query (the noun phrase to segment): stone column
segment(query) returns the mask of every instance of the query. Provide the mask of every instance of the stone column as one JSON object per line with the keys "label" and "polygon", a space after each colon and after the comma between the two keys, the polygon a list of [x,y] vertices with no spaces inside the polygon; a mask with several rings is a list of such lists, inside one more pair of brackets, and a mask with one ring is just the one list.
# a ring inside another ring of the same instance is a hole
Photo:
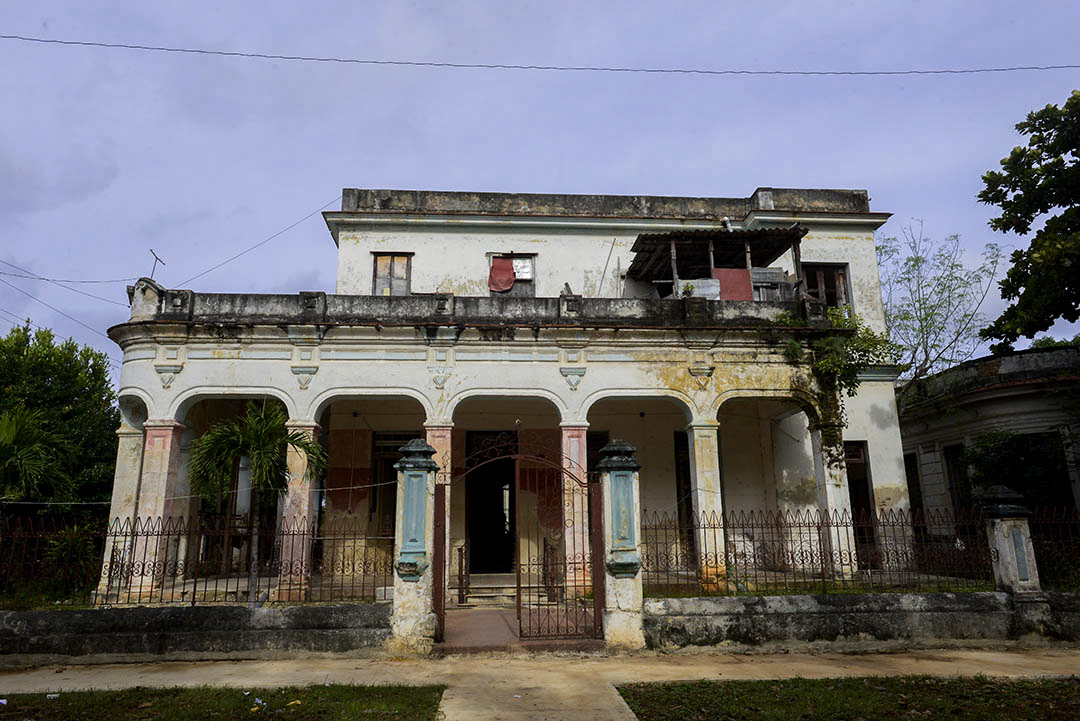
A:
{"label": "stone column", "polygon": [[691,479],[691,495],[695,527],[695,558],[699,574],[699,580],[704,590],[715,591],[726,585],[726,543],[724,525],[724,512],[721,486],[719,448],[717,440],[719,423],[693,423],[687,426]]}
{"label": "stone column", "polygon": [[841,429],[834,426],[811,426],[811,439],[815,470],[817,501],[821,524],[821,552],[824,557],[823,569],[835,575],[849,575],[857,570],[857,563],[853,524]]}
{"label": "stone column", "polygon": [[561,477],[563,509],[563,548],[565,563],[566,593],[574,598],[590,589],[590,564],[586,560],[590,556],[588,507],[587,424],[565,424],[560,426],[562,464],[564,471]]}
{"label": "stone column", "polygon": [[[281,536],[281,559],[279,580],[276,598],[280,600],[304,600],[309,592],[312,567],[312,553],[316,532],[317,510],[312,491],[312,480],[308,471],[308,460],[306,454],[290,445],[287,449],[287,463],[289,479],[282,508],[282,517],[278,532]],[[287,431],[304,433],[309,439],[315,439],[320,427],[314,420],[291,420],[286,423]]]}
{"label": "stone column", "polygon": [[624,441],[613,440],[600,451],[602,457],[596,468],[601,472],[605,526],[604,530],[605,576],[604,639],[608,647],[628,649],[643,648],[645,644],[643,626],[643,592],[640,555],[640,530],[639,465],[633,457],[635,448]]}
{"label": "stone column", "polygon": [[97,592],[100,604],[109,602],[108,595],[110,591],[117,592],[130,574],[134,548],[131,531],[137,512],[137,503],[145,442],[143,430],[124,423],[117,431],[118,447],[109,520],[110,524],[106,539],[101,576]]}
{"label": "stone column", "polygon": [[144,421],[144,441],[140,478],[136,505],[137,515],[132,526],[132,538],[134,545],[132,556],[130,590],[133,597],[140,598],[151,594],[154,586],[163,583],[168,566],[169,532],[176,532],[170,522],[179,470],[181,438],[186,426],[172,419]]}
{"label": "stone column", "polygon": [[438,465],[436,481],[447,484],[445,499],[445,517],[443,538],[434,541],[444,544],[444,584],[443,593],[447,593],[450,584],[452,563],[450,543],[451,497],[449,484],[453,474],[452,441],[453,423],[424,423],[427,444],[434,449],[433,459]]}
{"label": "stone column", "polygon": [[432,457],[436,450],[421,439],[414,439],[399,449],[405,455],[395,466],[398,472],[397,513],[395,528],[395,565],[394,592],[391,622],[392,637],[389,643],[391,650],[429,653],[434,643],[436,623],[433,601],[433,574],[430,566],[434,548],[433,527],[433,502],[435,474],[439,467]]}

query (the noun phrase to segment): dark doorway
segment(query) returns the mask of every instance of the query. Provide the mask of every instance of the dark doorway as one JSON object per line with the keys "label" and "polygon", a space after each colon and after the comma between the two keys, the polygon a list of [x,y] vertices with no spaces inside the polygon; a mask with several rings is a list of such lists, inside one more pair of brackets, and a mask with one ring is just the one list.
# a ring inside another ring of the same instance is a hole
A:
{"label": "dark doorway", "polygon": [[868,456],[866,442],[862,441],[844,442],[848,483],[854,530],[857,562],[860,568],[876,568],[875,524],[874,503],[872,491]]}
{"label": "dark doorway", "polygon": [[487,461],[482,450],[496,438],[508,435],[504,432],[470,432],[466,434],[467,457],[475,459],[471,464],[475,470],[469,469],[466,481],[466,531],[469,548],[469,573],[509,573],[513,571],[516,505],[516,459],[503,457]]}

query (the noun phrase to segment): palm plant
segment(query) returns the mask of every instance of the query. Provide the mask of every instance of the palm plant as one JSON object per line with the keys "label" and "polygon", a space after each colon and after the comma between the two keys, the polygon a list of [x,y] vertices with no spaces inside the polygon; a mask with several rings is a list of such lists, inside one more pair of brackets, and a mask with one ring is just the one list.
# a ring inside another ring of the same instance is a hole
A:
{"label": "palm plant", "polygon": [[[291,447],[307,456],[307,477],[312,478],[320,474],[326,466],[326,454],[322,446],[302,432],[288,430],[286,414],[279,404],[265,400],[260,404],[249,401],[243,414],[237,418],[220,422],[212,426],[193,443],[188,466],[192,492],[210,501],[220,502],[231,489],[233,468],[242,457],[248,457],[253,508],[257,507],[258,493],[265,491],[280,492],[285,490],[289,480],[286,451]],[[258,586],[259,548],[259,531],[254,517],[249,525],[251,555],[249,561],[248,605],[256,606],[255,590]]]}
{"label": "palm plant", "polygon": [[64,470],[66,461],[72,452],[64,438],[47,427],[44,413],[19,406],[0,413],[0,502],[42,498],[46,495],[57,500],[69,500],[73,490],[71,480]]}
{"label": "palm plant", "polygon": [[231,488],[234,464],[243,456],[249,459],[252,492],[270,491],[279,492],[284,491],[288,484],[287,449],[291,447],[307,456],[307,477],[312,478],[322,473],[326,465],[326,452],[318,442],[299,431],[289,431],[286,426],[287,416],[279,404],[264,401],[260,404],[249,401],[243,414],[237,418],[220,422],[212,426],[192,444],[188,467],[192,492],[207,500],[219,502]]}

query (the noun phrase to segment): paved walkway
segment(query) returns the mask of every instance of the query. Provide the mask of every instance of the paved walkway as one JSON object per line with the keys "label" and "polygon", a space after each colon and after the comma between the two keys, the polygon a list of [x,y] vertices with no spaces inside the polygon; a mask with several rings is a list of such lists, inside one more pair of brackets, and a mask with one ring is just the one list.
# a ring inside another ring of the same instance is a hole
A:
{"label": "paved walkway", "polygon": [[531,719],[570,721],[576,719],[633,721],[633,717],[613,685],[635,681],[768,679],[917,674],[1022,677],[1080,675],[1080,649],[1000,650],[934,650],[887,654],[778,654],[774,655],[648,654],[616,657],[545,654],[528,657],[499,654],[428,659],[368,658],[310,658],[270,661],[173,662],[54,667],[17,671],[0,671],[0,694],[151,686],[160,687],[210,684],[241,689],[322,683],[384,684],[389,683],[426,684],[439,683],[448,685],[440,707],[446,721]]}

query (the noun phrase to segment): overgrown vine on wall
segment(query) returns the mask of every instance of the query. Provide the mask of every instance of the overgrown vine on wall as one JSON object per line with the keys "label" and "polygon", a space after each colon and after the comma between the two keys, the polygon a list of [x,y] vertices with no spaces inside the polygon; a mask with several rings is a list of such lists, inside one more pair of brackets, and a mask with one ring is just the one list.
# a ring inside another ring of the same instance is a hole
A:
{"label": "overgrown vine on wall", "polygon": [[885,334],[875,332],[864,323],[861,318],[845,309],[828,308],[827,318],[832,328],[842,332],[830,333],[809,342],[809,354],[802,343],[795,339],[788,340],[784,348],[785,357],[793,364],[808,363],[818,389],[811,391],[817,399],[820,413],[819,424],[823,454],[827,463],[835,465],[843,464],[843,447],[842,432],[847,423],[843,398],[855,396],[858,390],[860,374],[871,366],[891,363],[894,356],[894,347]]}

